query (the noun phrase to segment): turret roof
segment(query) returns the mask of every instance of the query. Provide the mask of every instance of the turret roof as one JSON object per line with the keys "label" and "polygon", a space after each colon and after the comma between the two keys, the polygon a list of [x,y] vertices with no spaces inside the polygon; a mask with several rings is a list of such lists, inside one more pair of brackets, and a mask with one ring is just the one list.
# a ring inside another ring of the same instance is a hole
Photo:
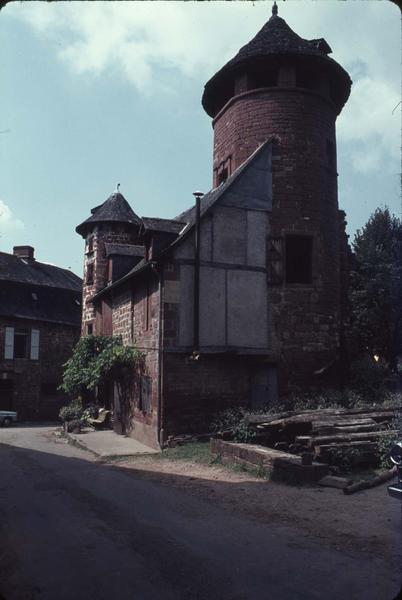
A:
{"label": "turret roof", "polygon": [[351,81],[346,71],[334,60],[328,56],[332,51],[329,45],[323,38],[307,40],[296,34],[282,18],[277,15],[277,7],[274,3],[271,17],[250,42],[243,46],[233,58],[229,61],[206,83],[202,101],[202,105],[208,114],[215,116],[213,96],[217,93],[221,85],[225,85],[226,77],[243,65],[266,58],[277,56],[293,56],[318,58],[323,61],[342,78],[344,84],[347,89],[342,104],[346,101],[349,94]]}
{"label": "turret roof", "polygon": [[76,232],[80,234],[84,237],[88,228],[97,223],[106,222],[115,222],[131,224],[141,226],[141,221],[140,216],[136,215],[123,195],[119,192],[115,192],[110,195],[104,203],[96,207],[91,210],[91,216],[82,223],[76,227]]}
{"label": "turret roof", "polygon": [[295,33],[289,26],[286,21],[275,14],[273,15],[251,41],[241,48],[234,58],[231,59],[223,68],[236,65],[246,59],[253,57],[260,57],[275,54],[298,54],[324,56],[332,52],[331,48],[323,38],[310,40],[304,39]]}

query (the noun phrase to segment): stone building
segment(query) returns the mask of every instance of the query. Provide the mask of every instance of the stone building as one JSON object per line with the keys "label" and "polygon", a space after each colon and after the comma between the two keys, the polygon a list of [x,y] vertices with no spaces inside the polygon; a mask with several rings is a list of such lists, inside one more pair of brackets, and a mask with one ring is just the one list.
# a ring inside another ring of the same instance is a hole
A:
{"label": "stone building", "polygon": [[62,366],[71,355],[73,347],[79,338],[81,317],[82,280],[70,271],[51,265],[35,261],[34,250],[31,246],[16,246],[13,254],[0,252],[0,410],[16,410],[20,420],[55,420],[61,407],[68,399],[57,390],[62,380]]}
{"label": "stone building", "polygon": [[342,67],[327,55],[332,51],[324,39],[303,40],[278,15],[275,3],[272,17],[249,43],[206,83],[202,101],[203,107],[211,117],[214,134],[213,163],[213,189],[197,200],[195,206],[172,220],[138,217],[119,192],[115,192],[76,229],[86,240],[84,279],[83,333],[121,335],[126,344],[135,343],[145,354],[145,368],[133,393],[129,422],[119,424],[119,400],[114,398],[116,426],[143,441],[156,446],[174,434],[205,430],[211,413],[240,404],[262,409],[295,386],[304,387],[312,385],[339,361],[341,333],[341,299],[342,259],[347,253],[344,213],[338,210],[335,121],[350,93],[351,80]]}

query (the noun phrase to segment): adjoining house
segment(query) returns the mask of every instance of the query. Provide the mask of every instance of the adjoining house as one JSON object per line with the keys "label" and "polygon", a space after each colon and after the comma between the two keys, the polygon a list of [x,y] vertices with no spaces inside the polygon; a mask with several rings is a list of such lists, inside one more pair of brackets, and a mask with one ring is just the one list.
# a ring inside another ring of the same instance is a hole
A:
{"label": "adjoining house", "polygon": [[275,3],[272,16],[258,34],[206,84],[202,104],[212,119],[214,131],[213,189],[204,195],[196,194],[196,205],[172,220],[137,216],[119,190],[92,211],[91,216],[76,228],[86,242],[84,273],[82,334],[120,334],[125,344],[136,344],[145,354],[145,366],[133,393],[128,421],[123,423],[118,398],[111,384],[109,402],[114,408],[116,429],[154,446],[162,445],[170,435],[205,431],[212,413],[240,404],[262,409],[293,386],[306,387],[339,361],[342,338],[342,295],[347,247],[344,213],[338,209],[335,122],[350,93],[351,79],[340,65],[327,56],[332,51],[324,39],[303,40],[278,16]]}
{"label": "adjoining house", "polygon": [[20,420],[52,420],[57,418],[60,407],[66,402],[66,397],[57,389],[62,381],[62,365],[70,358],[73,347],[79,338],[81,320],[82,280],[70,271],[35,260],[34,249],[30,246],[15,246],[13,254],[0,252],[0,410],[16,410]]}

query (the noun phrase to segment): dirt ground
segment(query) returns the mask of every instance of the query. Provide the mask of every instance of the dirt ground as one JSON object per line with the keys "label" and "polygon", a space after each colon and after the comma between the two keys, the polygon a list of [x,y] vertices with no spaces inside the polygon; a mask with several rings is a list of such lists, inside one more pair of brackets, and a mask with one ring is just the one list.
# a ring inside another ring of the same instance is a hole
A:
{"label": "dirt ground", "polygon": [[115,468],[134,471],[136,476],[175,486],[185,492],[221,506],[235,513],[247,514],[249,518],[262,522],[279,522],[297,529],[302,537],[311,537],[326,545],[347,551],[355,551],[387,557],[400,569],[402,553],[402,536],[401,529],[402,503],[388,495],[386,484],[348,496],[338,489],[315,486],[295,487],[262,479],[246,472],[236,472],[220,465],[207,465],[179,460],[157,460],[151,457],[140,457],[120,462],[114,464]]}

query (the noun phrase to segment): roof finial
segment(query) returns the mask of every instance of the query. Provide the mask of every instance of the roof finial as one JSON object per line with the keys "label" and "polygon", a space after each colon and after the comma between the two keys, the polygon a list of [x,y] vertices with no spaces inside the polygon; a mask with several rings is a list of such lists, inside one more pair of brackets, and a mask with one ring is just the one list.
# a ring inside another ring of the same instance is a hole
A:
{"label": "roof finial", "polygon": [[117,187],[116,189],[117,193],[119,193],[120,183],[119,184],[118,182]]}
{"label": "roof finial", "polygon": [[278,12],[278,8],[275,0],[272,8],[272,14],[273,16],[277,16]]}

